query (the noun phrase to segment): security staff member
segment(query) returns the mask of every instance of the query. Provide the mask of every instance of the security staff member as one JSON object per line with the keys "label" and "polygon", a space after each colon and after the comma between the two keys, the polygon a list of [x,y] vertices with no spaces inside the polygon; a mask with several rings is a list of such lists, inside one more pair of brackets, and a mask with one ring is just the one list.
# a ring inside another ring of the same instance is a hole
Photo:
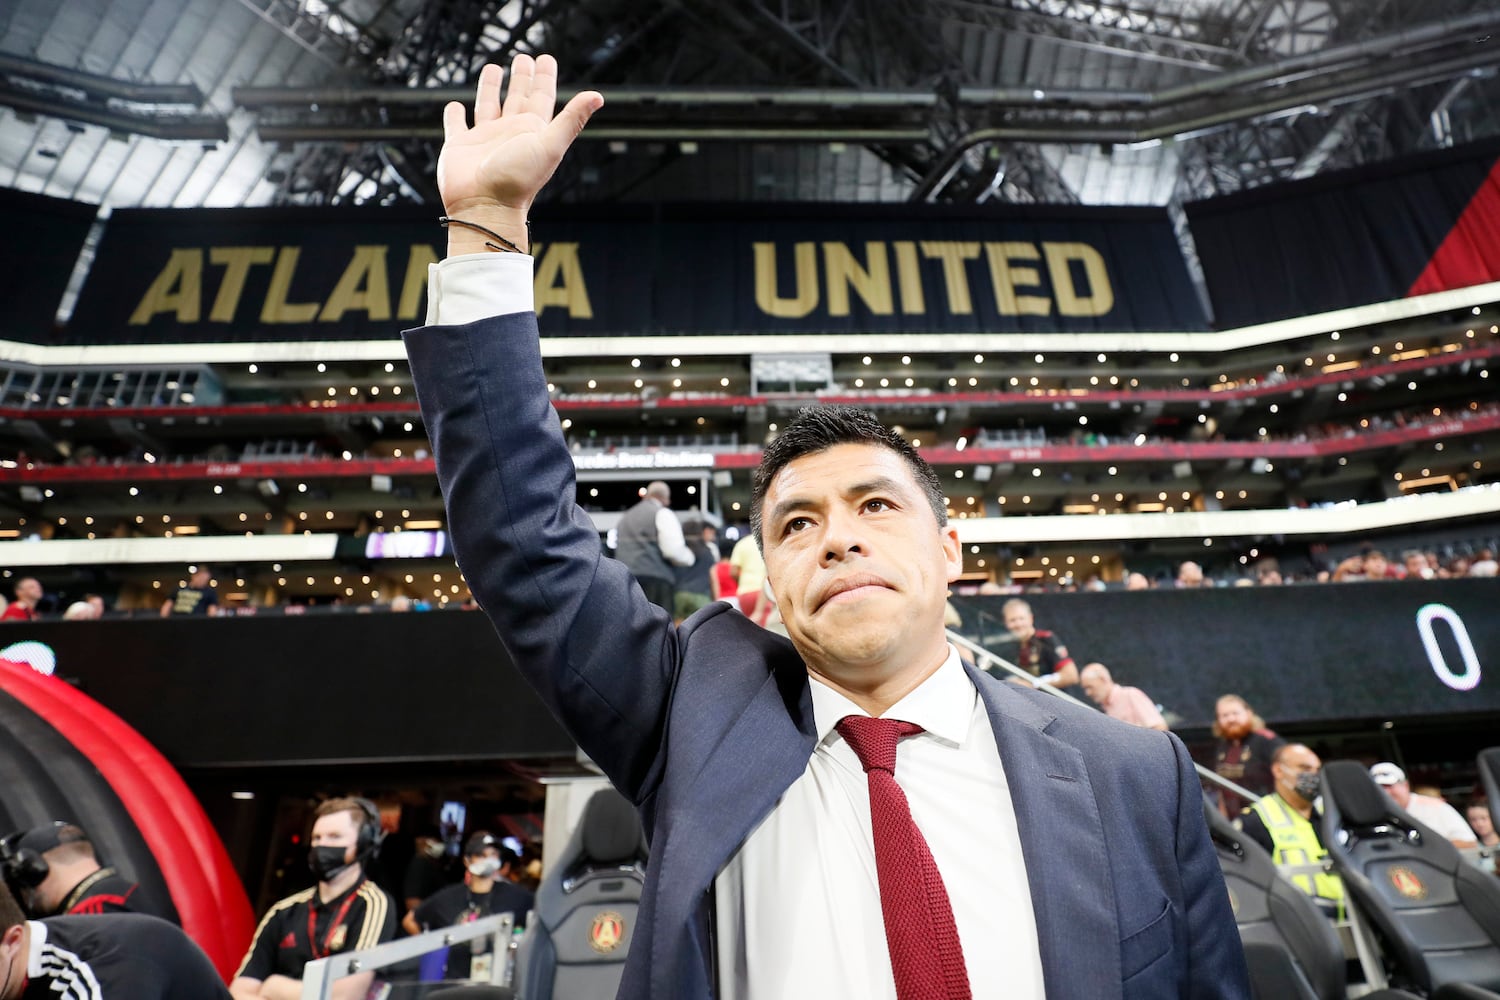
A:
{"label": "security staff member", "polygon": [[[1327,853],[1321,840],[1321,814],[1315,805],[1320,783],[1321,760],[1303,744],[1286,744],[1275,753],[1271,766],[1275,790],[1243,810],[1240,820],[1241,831],[1268,851],[1277,865],[1298,865],[1321,864]],[[1337,874],[1292,874],[1291,881],[1315,900],[1325,913],[1336,918],[1341,916],[1345,890]]]}
{"label": "security staff member", "polygon": [[[365,868],[377,854],[381,836],[378,809],[366,799],[334,798],[316,808],[308,862],[318,884],[275,903],[260,922],[248,952],[229,987],[235,1000],[297,1000],[301,997],[303,969],[307,962],[337,953],[367,949],[395,938],[397,911],[394,901],[366,877]],[[362,1000],[373,982],[373,972],[363,972],[333,981],[333,1000]]]}
{"label": "security staff member", "polygon": [[0,841],[0,860],[6,883],[32,917],[130,912],[142,913],[176,921],[176,915],[112,867],[102,865],[87,832],[73,823],[56,820],[27,831],[14,833]]}
{"label": "security staff member", "polygon": [[208,957],[179,928],[152,916],[125,913],[28,921],[8,888],[0,887],[0,1000],[229,1000],[230,996]]}

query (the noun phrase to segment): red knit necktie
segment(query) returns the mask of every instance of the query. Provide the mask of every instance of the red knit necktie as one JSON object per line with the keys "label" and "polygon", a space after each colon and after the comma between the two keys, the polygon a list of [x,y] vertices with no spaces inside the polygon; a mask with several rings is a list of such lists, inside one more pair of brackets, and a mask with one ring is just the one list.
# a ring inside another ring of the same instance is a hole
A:
{"label": "red knit necktie", "polygon": [[884,924],[898,1000],[970,1000],[971,994],[961,945],[945,886],[927,844],[911,815],[908,800],[894,778],[898,738],[923,732],[922,726],[896,720],[849,716],[838,722],[836,729],[852,747],[867,775],[876,863]]}

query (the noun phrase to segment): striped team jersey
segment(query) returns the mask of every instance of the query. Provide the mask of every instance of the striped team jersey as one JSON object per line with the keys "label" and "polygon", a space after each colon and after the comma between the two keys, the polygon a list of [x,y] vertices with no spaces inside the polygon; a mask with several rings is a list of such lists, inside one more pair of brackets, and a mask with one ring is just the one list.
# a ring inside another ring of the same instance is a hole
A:
{"label": "striped team jersey", "polygon": [[178,927],[152,916],[121,913],[60,917],[28,922],[30,941],[26,972],[27,984],[21,1000],[229,1000],[230,994],[207,956]]}

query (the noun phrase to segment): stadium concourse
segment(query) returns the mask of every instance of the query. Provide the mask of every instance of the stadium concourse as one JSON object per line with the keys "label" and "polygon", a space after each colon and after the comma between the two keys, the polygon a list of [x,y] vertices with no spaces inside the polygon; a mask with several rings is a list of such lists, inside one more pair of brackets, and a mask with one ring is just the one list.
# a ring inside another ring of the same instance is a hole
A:
{"label": "stadium concourse", "polygon": [[[436,171],[443,103],[471,100],[479,66],[523,52],[556,53],[564,84],[601,90],[607,101],[531,211],[534,291],[548,389],[576,468],[577,498],[612,556],[650,482],[661,481],[720,598],[738,581],[745,610],[777,626],[748,539],[753,469],[800,409],[834,402],[870,409],[935,469],[964,559],[952,588],[953,640],[981,662],[1017,649],[1002,606],[1020,594],[1055,645],[1146,694],[1200,764],[1213,770],[1218,699],[1239,694],[1276,733],[1327,760],[1388,761],[1462,810],[1487,804],[1478,756],[1500,730],[1500,582],[1500,9],[1485,0],[1063,0],[626,4],[610,0],[24,0],[0,6],[0,213],[16,236],[0,252],[0,655],[9,664],[1,713],[14,760],[0,795],[0,834],[73,820],[174,910],[227,978],[262,913],[312,883],[304,861],[318,803],[348,794],[372,801],[384,840],[368,871],[405,914],[424,893],[460,876],[462,847],[477,830],[503,843],[507,877],[535,889],[553,870],[600,776],[516,674],[455,561],[432,450],[399,334],[426,319],[429,267],[445,253]],[[1347,986],[1435,986],[1393,961],[1372,961]]]}

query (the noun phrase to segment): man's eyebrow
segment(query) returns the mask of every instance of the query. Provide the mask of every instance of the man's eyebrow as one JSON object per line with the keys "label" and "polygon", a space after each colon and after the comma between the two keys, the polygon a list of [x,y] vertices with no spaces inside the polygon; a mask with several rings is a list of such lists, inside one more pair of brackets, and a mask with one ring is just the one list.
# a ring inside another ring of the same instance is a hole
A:
{"label": "man's eyebrow", "polygon": [[874,493],[886,493],[904,496],[908,491],[900,481],[890,477],[882,476],[863,482],[854,484],[848,487],[843,491],[845,497],[851,497]]}
{"label": "man's eyebrow", "polygon": [[776,503],[771,510],[769,515],[766,519],[766,523],[773,525],[777,524],[788,514],[794,511],[812,509],[817,505],[812,498],[805,496],[791,496]]}

